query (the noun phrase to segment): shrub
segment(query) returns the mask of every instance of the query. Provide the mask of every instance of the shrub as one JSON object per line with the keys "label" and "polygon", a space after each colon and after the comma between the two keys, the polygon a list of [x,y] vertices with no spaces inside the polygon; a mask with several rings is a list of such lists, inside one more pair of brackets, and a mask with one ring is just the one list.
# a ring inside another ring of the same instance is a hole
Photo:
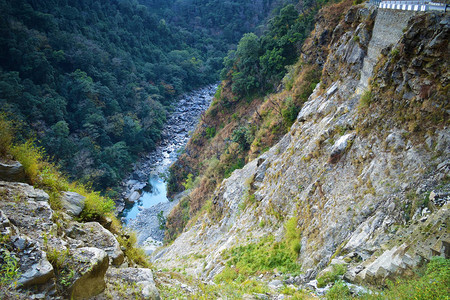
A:
{"label": "shrub", "polygon": [[115,205],[113,201],[109,198],[101,196],[99,192],[92,191],[87,187],[80,184],[76,184],[71,187],[70,190],[79,194],[85,197],[85,206],[83,210],[80,215],[81,219],[85,221],[100,220],[101,218],[114,211]]}
{"label": "shrub", "polygon": [[235,142],[239,144],[239,150],[243,152],[248,150],[254,138],[251,132],[248,127],[241,126],[233,131],[232,136],[232,141]]}
{"label": "shrub", "polygon": [[333,282],[339,279],[339,275],[340,276],[346,273],[346,266],[344,265],[333,265],[332,268],[333,270],[330,272],[328,272],[321,276],[317,278],[317,286],[320,288],[325,287],[328,283]]}
{"label": "shrub", "polygon": [[301,248],[300,240],[301,234],[300,230],[297,226],[298,221],[298,217],[293,217],[286,222],[285,227],[286,231],[286,235],[285,239],[290,251],[291,251],[293,257],[297,258]]}
{"label": "shrub", "polygon": [[362,108],[367,107],[371,104],[373,97],[372,92],[369,90],[367,90],[361,95],[360,102],[359,101],[361,109]]}
{"label": "shrub", "polygon": [[7,289],[11,287],[15,288],[17,285],[17,281],[20,276],[19,266],[18,268],[17,260],[7,249],[3,249],[0,253],[0,290]]}
{"label": "shrub", "polygon": [[43,159],[44,155],[43,148],[35,146],[34,141],[30,140],[22,144],[16,145],[12,147],[11,152],[14,158],[20,162],[23,166],[26,175],[32,184],[37,184],[39,180],[38,175],[39,175],[39,171],[42,166]]}
{"label": "shrub", "polygon": [[5,157],[9,152],[13,139],[13,127],[10,121],[7,120],[5,114],[1,112],[0,117],[0,157]]}
{"label": "shrub", "polygon": [[119,244],[125,248],[124,255],[131,261],[143,267],[150,268],[151,265],[146,254],[144,250],[136,246],[137,240],[136,234],[133,232],[127,235],[121,235],[117,236],[117,241],[118,239]]}
{"label": "shrub", "polygon": [[234,170],[235,171],[236,169],[240,169],[244,167],[245,163],[246,162],[242,159],[238,159],[236,162],[231,165],[226,169],[225,170],[224,174],[224,178],[226,178],[230,177]]}
{"label": "shrub", "polygon": [[327,293],[326,295],[326,299],[335,300],[339,300],[352,299],[351,294],[349,289],[342,280],[338,280],[333,286]]}
{"label": "shrub", "polygon": [[206,130],[205,128],[207,138],[209,139],[213,138],[216,134],[216,129],[213,127],[206,127]]}
{"label": "shrub", "polygon": [[188,190],[193,188],[194,186],[194,181],[193,174],[191,173],[189,173],[187,178],[186,179],[184,183],[181,184],[184,186],[185,190]]}

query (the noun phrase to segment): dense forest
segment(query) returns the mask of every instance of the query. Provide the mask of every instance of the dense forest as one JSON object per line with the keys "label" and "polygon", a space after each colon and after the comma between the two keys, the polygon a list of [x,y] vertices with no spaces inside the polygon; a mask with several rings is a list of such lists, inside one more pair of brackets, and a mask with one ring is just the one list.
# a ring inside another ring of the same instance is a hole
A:
{"label": "dense forest", "polygon": [[277,4],[290,2],[270,0],[259,1],[153,0],[132,1],[128,0],[82,0],[78,1],[0,0],[0,108],[18,124],[24,138],[32,136],[59,164],[68,175],[84,182],[92,182],[97,189],[107,190],[114,196],[114,189],[140,154],[153,148],[158,139],[166,117],[177,96],[184,92],[218,80],[223,58],[244,33],[263,29],[259,26]]}

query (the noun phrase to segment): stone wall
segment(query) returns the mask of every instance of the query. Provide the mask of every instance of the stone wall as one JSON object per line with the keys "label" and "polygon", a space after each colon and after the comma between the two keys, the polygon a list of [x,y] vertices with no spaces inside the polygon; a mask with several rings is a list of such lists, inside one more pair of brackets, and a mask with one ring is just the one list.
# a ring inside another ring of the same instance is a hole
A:
{"label": "stone wall", "polygon": [[403,34],[404,29],[406,28],[409,20],[417,14],[416,12],[408,11],[401,11],[378,9],[377,15],[374,26],[371,40],[367,50],[367,55],[364,60],[359,86],[361,92],[368,88],[369,80],[372,75],[373,68],[378,60],[382,50],[387,47],[394,45],[399,41]]}

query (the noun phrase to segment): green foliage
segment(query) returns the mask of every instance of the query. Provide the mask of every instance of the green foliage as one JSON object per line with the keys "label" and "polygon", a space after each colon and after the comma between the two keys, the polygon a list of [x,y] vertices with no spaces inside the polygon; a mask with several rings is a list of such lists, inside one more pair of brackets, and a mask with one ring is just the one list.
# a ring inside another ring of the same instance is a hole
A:
{"label": "green foliage", "polygon": [[236,169],[240,169],[244,167],[245,163],[246,162],[242,159],[238,159],[237,161],[232,164],[227,168],[226,168],[223,176],[226,178],[230,177],[234,170],[235,171]]}
{"label": "green foliage", "polygon": [[344,275],[346,271],[346,266],[344,265],[333,265],[332,267],[332,271],[328,272],[321,276],[317,278],[317,286],[321,288],[326,286],[327,284],[331,282],[331,283],[339,279],[339,276]]}
{"label": "green foliage", "polygon": [[[305,4],[305,9],[302,14],[298,13],[294,5],[290,4],[283,7],[275,17],[270,21],[268,30],[259,38],[253,34],[244,35],[239,44],[236,52],[229,52],[224,61],[224,68],[221,74],[223,78],[231,79],[233,93],[243,96],[257,92],[264,93],[273,89],[278,85],[286,73],[286,66],[294,64],[298,57],[298,50],[313,28],[314,24],[314,17],[321,5],[328,1],[312,1]],[[292,82],[287,81],[287,85],[288,89],[292,88]]]}
{"label": "green foliage", "polygon": [[137,239],[136,235],[133,231],[132,233],[117,236],[117,239],[120,245],[125,248],[124,255],[131,261],[143,267],[147,268],[151,267],[148,257],[143,249],[139,248],[137,245]]}
{"label": "green foliage", "polygon": [[[194,294],[188,297],[188,299],[197,299],[202,300],[217,299],[226,295],[226,299],[233,300],[239,300],[245,298],[244,295],[255,294],[268,294],[270,291],[264,283],[256,280],[248,279],[240,283],[234,282],[225,282],[217,284],[207,284],[200,282],[196,282],[187,277],[187,279],[191,285],[193,282],[196,286]],[[173,286],[169,285],[161,285],[160,292],[161,299],[185,299],[186,297],[185,293],[183,293],[183,289],[178,285]]]}
{"label": "green foliage", "polygon": [[248,127],[240,126],[240,127],[234,130],[231,137],[232,141],[238,143],[240,151],[245,151],[249,150],[251,144],[254,138],[254,137],[249,128]]}
{"label": "green foliage", "polygon": [[162,211],[160,211],[157,215],[159,227],[160,230],[165,230],[166,228],[166,223],[167,221],[165,217],[164,216],[164,212]]}
{"label": "green foliage", "polygon": [[291,252],[292,256],[296,258],[298,255],[300,251],[301,246],[300,242],[301,234],[300,230],[298,227],[298,217],[292,217],[292,218],[288,220],[285,224],[286,235],[285,236],[285,240],[288,247]]}
{"label": "green foliage", "polygon": [[12,147],[11,152],[14,158],[20,162],[23,166],[25,171],[26,176],[27,176],[32,184],[36,184],[39,180],[38,176],[40,170],[42,166],[43,157],[44,153],[42,148],[35,145],[33,140],[29,140],[24,143],[16,145]]}
{"label": "green foliage", "polygon": [[341,300],[352,299],[351,294],[349,289],[342,280],[337,280],[339,281],[336,281],[332,288],[326,293],[326,299],[331,300]]}
{"label": "green foliage", "polygon": [[[20,273],[18,263],[16,257],[10,253],[11,252],[6,249],[1,248],[0,255],[0,290],[9,288],[13,288],[17,287],[17,281],[20,277]],[[1,291],[0,294],[1,296]]]}
{"label": "green foliage", "polygon": [[396,58],[399,54],[399,49],[395,48],[391,50],[390,55],[394,58]]}
{"label": "green foliage", "polygon": [[72,280],[75,275],[75,270],[71,268],[73,267],[71,260],[71,256],[68,249],[64,249],[60,250],[52,248],[46,250],[48,260],[52,265],[54,269],[57,285],[57,289],[62,293],[64,289],[71,285],[73,283]]}
{"label": "green foliage", "polygon": [[9,153],[10,148],[12,144],[13,138],[13,132],[12,123],[8,121],[5,114],[4,113],[0,113],[0,157],[5,157],[7,153]]}
{"label": "green foliage", "polygon": [[69,252],[66,248],[66,250],[60,250],[52,248],[46,251],[48,261],[49,261],[57,272],[59,272],[65,267],[68,262],[68,260],[70,257]]}
{"label": "green foliage", "polygon": [[103,196],[101,196],[99,192],[93,191],[87,187],[83,185],[76,185],[72,187],[71,186],[70,190],[76,192],[85,197],[85,206],[82,211],[80,215],[81,219],[85,221],[99,220],[108,214],[113,212],[115,208],[115,205],[113,200]]}
{"label": "green foliage", "polygon": [[360,100],[359,105],[360,108],[364,108],[370,106],[371,102],[372,102],[373,98],[372,92],[370,90],[365,90],[361,96]]}
{"label": "green foliage", "polygon": [[192,173],[189,173],[184,183],[182,183],[186,191],[187,190],[192,189],[194,186],[194,178]]}
{"label": "green foliage", "polygon": [[[273,0],[258,4],[242,0],[221,1],[201,0],[194,2],[169,0],[138,3],[138,1],[44,1],[19,0],[1,2],[0,11],[0,107],[23,123],[23,132],[28,136],[38,136],[39,143],[67,174],[85,183],[92,182],[94,188],[105,191],[118,185],[140,153],[153,149],[161,134],[161,130],[174,99],[181,93],[217,81],[222,59],[229,49],[233,48],[244,33],[253,31],[264,19],[273,7]],[[0,155],[4,155],[11,140],[11,136],[0,134]]]}
{"label": "green foliage", "polygon": [[290,96],[286,101],[285,106],[286,106],[282,111],[282,115],[284,123],[289,127],[291,126],[296,119],[301,107],[296,106],[294,102]]}
{"label": "green foliage", "polygon": [[216,134],[216,129],[213,127],[206,127],[206,130],[205,128],[207,138],[209,139],[213,138]]}
{"label": "green foliage", "polygon": [[242,246],[240,246],[227,250],[223,254],[224,258],[228,259],[226,269],[215,277],[215,282],[229,282],[234,281],[239,282],[243,282],[248,276],[259,272],[272,271],[276,268],[279,272],[297,274],[300,270],[300,268],[296,261],[298,253],[294,255],[285,242],[275,242],[273,236],[269,236],[262,239],[257,243],[253,243]]}

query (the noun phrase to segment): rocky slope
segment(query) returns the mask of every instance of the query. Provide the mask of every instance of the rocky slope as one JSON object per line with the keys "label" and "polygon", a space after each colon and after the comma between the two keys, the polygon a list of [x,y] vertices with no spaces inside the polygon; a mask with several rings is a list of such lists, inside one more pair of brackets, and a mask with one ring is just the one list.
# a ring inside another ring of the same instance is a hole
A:
{"label": "rocky slope", "polygon": [[379,284],[399,275],[407,275],[434,255],[449,256],[448,205],[450,188],[448,173],[450,168],[449,133],[448,55],[449,15],[432,13],[421,14],[376,9],[372,7],[357,6],[350,8],[338,25],[330,29],[318,24],[311,40],[320,41],[321,52],[303,52],[304,60],[322,61],[324,67],[321,82],[304,105],[289,133],[276,145],[222,182],[215,191],[211,209],[207,210],[171,244],[154,254],[153,261],[158,266],[175,269],[181,267],[189,274],[209,280],[224,270],[226,261],[223,251],[239,245],[255,243],[263,237],[273,235],[278,242],[285,238],[285,221],[297,217],[297,229],[301,232],[298,262],[304,275],[294,278],[298,284],[310,281],[336,264],[346,264],[345,280],[366,284]]}
{"label": "rocky slope", "polygon": [[[1,237],[0,258],[2,263],[0,296],[5,298],[26,299],[83,299],[95,297],[99,299],[111,299],[135,297],[151,299],[159,299],[159,294],[154,282],[151,270],[135,266],[124,257],[123,249],[114,235],[98,222],[83,223],[76,221],[84,206],[84,197],[76,193],[66,191],[62,196],[62,211],[54,211],[49,207],[49,194],[26,183],[0,181],[0,227]],[[106,227],[111,226],[110,222],[105,224]]]}

